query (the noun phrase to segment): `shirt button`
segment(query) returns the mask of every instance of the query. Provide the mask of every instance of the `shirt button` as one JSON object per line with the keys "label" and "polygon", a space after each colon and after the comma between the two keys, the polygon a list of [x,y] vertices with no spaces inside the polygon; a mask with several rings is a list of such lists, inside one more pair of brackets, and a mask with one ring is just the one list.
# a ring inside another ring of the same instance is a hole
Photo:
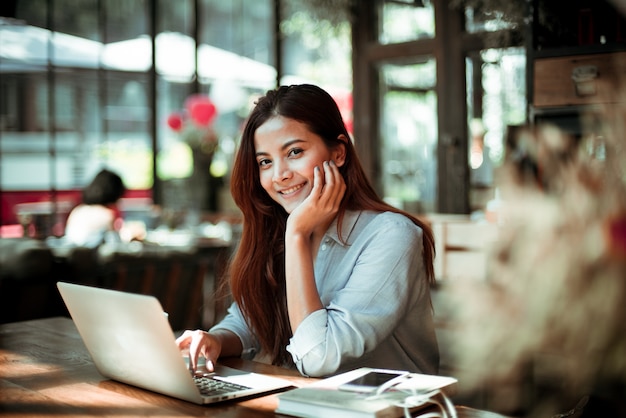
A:
{"label": "shirt button", "polygon": [[324,243],[321,247],[322,251],[325,251],[327,247],[326,243],[325,245]]}

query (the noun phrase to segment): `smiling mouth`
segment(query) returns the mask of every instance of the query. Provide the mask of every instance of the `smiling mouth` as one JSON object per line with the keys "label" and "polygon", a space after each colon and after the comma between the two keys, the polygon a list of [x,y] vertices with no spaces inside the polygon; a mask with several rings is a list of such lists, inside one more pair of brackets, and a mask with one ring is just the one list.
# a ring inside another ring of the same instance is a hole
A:
{"label": "smiling mouth", "polygon": [[284,196],[284,195],[288,195],[292,194],[301,189],[304,187],[304,183],[293,187],[279,191],[278,193]]}

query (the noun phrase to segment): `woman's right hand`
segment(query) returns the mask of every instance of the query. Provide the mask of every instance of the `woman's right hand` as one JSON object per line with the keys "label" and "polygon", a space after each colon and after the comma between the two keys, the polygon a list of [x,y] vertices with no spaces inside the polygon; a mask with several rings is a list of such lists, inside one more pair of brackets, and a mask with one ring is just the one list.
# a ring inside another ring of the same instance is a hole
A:
{"label": "woman's right hand", "polygon": [[[198,361],[201,355],[206,361],[206,371],[213,372],[215,363],[220,355],[222,348],[222,342],[219,337],[203,330],[186,330],[181,336],[176,339],[176,344],[181,351],[189,350],[189,368],[192,373],[198,372]],[[205,372],[203,370],[199,372]]]}

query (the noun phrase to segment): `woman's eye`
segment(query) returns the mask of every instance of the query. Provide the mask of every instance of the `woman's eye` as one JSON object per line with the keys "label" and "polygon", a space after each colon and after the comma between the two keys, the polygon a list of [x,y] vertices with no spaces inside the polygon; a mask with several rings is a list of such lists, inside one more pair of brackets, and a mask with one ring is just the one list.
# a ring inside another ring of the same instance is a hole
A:
{"label": "woman's eye", "polygon": [[271,163],[272,162],[268,159],[261,159],[263,160],[259,160],[258,163],[261,168],[265,167]]}
{"label": "woman's eye", "polygon": [[299,148],[294,148],[289,151],[289,157],[297,156],[298,155],[303,152],[303,150]]}

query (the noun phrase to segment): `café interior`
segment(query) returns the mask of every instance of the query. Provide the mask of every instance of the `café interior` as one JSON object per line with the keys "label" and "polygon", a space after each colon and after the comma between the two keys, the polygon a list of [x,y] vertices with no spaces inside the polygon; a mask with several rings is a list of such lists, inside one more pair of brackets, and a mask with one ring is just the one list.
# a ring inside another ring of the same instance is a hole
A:
{"label": "caf\u00e9 interior", "polygon": [[[459,378],[458,390],[451,399],[457,404],[504,416],[626,416],[626,170],[626,2],[622,0],[573,0],[566,5],[548,0],[176,0],[3,0],[0,10],[0,325],[69,315],[55,287],[58,280],[157,296],[175,330],[208,328],[221,318],[230,302],[224,274],[242,229],[242,218],[229,193],[229,175],[243,124],[256,99],[278,85],[312,83],[327,90],[337,103],[370,181],[384,201],[425,219],[434,231],[436,284],[431,293],[441,357],[440,374]],[[102,168],[120,174],[127,190],[117,204],[123,221],[118,240],[88,247],[68,243],[64,228],[70,211],[81,202],[81,191]]]}

